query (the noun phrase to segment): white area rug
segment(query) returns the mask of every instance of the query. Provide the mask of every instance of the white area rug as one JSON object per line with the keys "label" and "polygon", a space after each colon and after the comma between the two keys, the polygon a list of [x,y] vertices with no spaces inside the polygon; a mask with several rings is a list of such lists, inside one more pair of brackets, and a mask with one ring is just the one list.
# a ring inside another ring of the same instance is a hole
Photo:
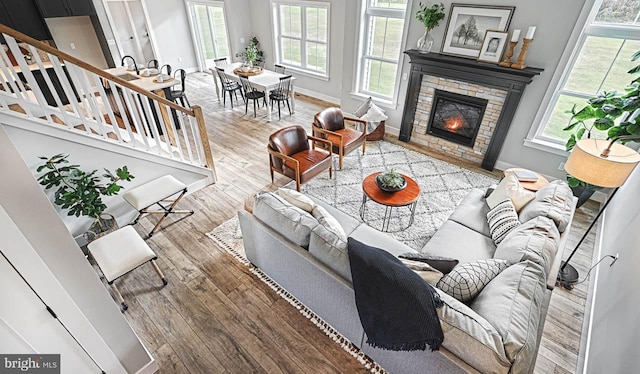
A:
{"label": "white area rug", "polygon": [[[325,202],[360,220],[359,212],[363,199],[362,182],[365,177],[375,172],[392,168],[416,180],[421,189],[421,194],[416,209],[414,223],[406,230],[398,231],[409,223],[410,211],[407,207],[394,208],[389,228],[390,235],[406,244],[413,249],[420,250],[449,216],[460,202],[472,188],[485,188],[499,181],[495,179],[448,163],[385,141],[367,143],[365,156],[358,149],[343,159],[343,170],[335,172],[332,180],[328,178],[328,173],[323,173],[301,187],[301,191]],[[385,207],[369,200],[367,207],[365,219],[370,226],[380,229]],[[295,189],[295,182],[290,182],[286,187]]]}

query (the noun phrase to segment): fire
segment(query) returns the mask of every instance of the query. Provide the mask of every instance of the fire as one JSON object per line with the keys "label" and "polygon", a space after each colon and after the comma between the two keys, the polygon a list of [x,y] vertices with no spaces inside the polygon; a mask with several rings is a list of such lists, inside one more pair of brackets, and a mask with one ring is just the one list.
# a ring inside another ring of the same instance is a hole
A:
{"label": "fire", "polygon": [[445,129],[451,132],[456,132],[462,128],[464,121],[463,117],[458,116],[454,116],[449,118],[445,121],[444,127]]}

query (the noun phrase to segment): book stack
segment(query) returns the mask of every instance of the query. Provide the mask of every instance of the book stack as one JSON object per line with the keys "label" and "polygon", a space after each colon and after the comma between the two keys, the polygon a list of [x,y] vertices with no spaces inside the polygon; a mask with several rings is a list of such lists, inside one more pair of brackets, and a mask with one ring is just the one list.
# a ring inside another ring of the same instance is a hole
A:
{"label": "book stack", "polygon": [[537,174],[531,171],[527,170],[515,170],[513,172],[520,182],[537,182],[538,178]]}

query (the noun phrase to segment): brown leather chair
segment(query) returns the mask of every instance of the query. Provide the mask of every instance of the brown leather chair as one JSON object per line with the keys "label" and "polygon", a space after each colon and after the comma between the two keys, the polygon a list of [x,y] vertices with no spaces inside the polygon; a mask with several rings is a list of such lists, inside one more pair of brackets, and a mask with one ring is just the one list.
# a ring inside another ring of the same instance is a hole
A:
{"label": "brown leather chair", "polygon": [[339,167],[342,171],[343,161],[343,157],[362,145],[362,152],[365,153],[366,145],[366,131],[361,132],[351,128],[345,127],[345,120],[349,121],[358,122],[362,124],[361,128],[366,129],[366,121],[356,118],[344,117],[342,111],[338,108],[332,107],[323,110],[315,115],[314,122],[312,127],[313,135],[330,141],[333,146],[332,148],[333,152],[339,154]]}
{"label": "brown leather chair", "polygon": [[[332,160],[331,143],[326,140],[307,135],[305,130],[300,126],[292,126],[278,130],[269,137],[268,151],[270,156],[270,171],[272,184],[274,180],[274,171],[284,175],[296,181],[296,185],[297,191],[300,191],[300,185],[308,181],[325,170],[329,169],[329,178],[332,178]],[[329,151],[311,148],[308,141],[323,143]]]}

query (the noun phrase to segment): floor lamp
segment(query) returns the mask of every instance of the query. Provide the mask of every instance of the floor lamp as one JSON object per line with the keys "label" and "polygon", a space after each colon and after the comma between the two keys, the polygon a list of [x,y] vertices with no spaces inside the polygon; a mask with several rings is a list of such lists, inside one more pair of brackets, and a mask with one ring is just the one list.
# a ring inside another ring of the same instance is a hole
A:
{"label": "floor lamp", "polygon": [[571,175],[589,184],[606,188],[615,188],[613,192],[598,213],[566,261],[563,261],[557,278],[558,283],[566,288],[571,289],[573,284],[578,282],[579,276],[578,271],[569,263],[586,237],[617,192],[640,161],[640,153],[624,145],[615,142],[619,141],[640,139],[640,136],[622,136],[613,140],[591,139],[580,140],[573,149],[565,165],[565,170]]}

